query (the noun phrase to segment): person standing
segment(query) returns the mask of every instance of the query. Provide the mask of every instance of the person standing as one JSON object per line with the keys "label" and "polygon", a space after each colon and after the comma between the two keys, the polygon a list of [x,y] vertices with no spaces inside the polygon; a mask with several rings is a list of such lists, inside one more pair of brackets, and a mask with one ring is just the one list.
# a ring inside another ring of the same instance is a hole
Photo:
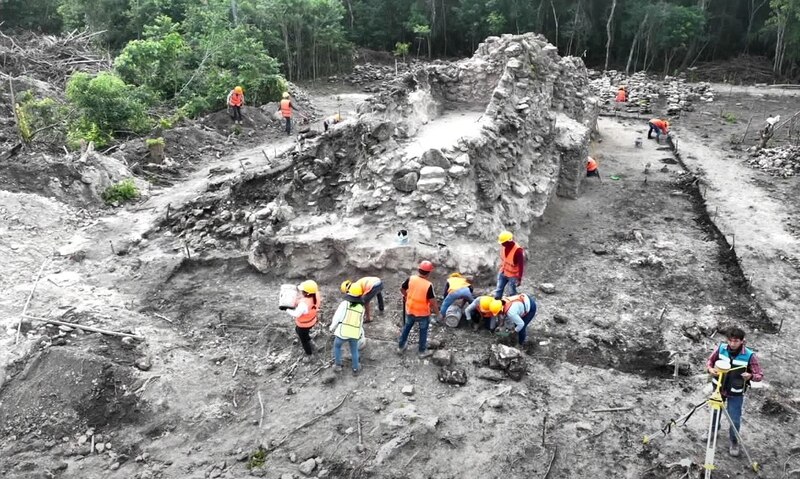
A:
{"label": "person standing", "polygon": [[537,310],[537,306],[534,298],[526,294],[521,294],[501,299],[503,310],[503,317],[507,320],[513,323],[513,328],[518,336],[518,344],[524,347],[527,335],[527,327],[536,315]]}
{"label": "person standing", "polygon": [[736,432],[741,430],[741,419],[743,411],[744,397],[750,382],[760,382],[763,378],[763,373],[755,353],[745,346],[745,332],[741,328],[735,327],[728,330],[727,341],[718,345],[708,359],[706,365],[708,373],[712,376],[712,384],[716,387],[718,383],[719,372],[716,368],[716,362],[720,359],[727,360],[731,366],[731,370],[723,375],[723,383],[720,388],[721,394],[732,423],[729,430],[730,447],[729,452],[731,456],[737,457],[741,454]]}
{"label": "person standing", "polygon": [[314,349],[310,335],[311,329],[317,324],[317,313],[320,306],[317,283],[312,280],[305,280],[298,287],[302,295],[296,308],[291,309],[287,309],[286,312],[295,319],[295,330],[300,340],[303,350],[307,356],[312,356]]}
{"label": "person standing", "polygon": [[506,286],[509,286],[511,295],[517,295],[517,287],[521,285],[524,268],[525,257],[523,248],[516,244],[513,238],[513,234],[508,231],[502,231],[498,237],[498,242],[501,246],[500,253],[501,266],[498,274],[497,287],[494,295],[495,299],[502,299]]}
{"label": "person standing", "polygon": [[418,351],[420,359],[431,356],[432,352],[427,350],[427,338],[431,313],[439,315],[439,310],[435,295],[433,286],[428,277],[435,267],[430,261],[422,261],[418,267],[418,274],[410,276],[401,286],[401,290],[404,300],[405,323],[399,340],[398,351],[401,355],[405,351],[409,335],[414,324],[419,324],[419,344]]}
{"label": "person standing", "polygon": [[351,355],[353,376],[358,375],[361,369],[359,359],[359,340],[364,336],[363,323],[365,312],[365,306],[362,298],[363,292],[359,284],[352,284],[346,294],[344,299],[339,305],[334,315],[329,329],[334,333],[333,357],[334,363],[334,372],[340,372],[342,368],[342,346],[348,342]]}
{"label": "person standing", "polygon": [[442,320],[443,320],[450,306],[457,300],[464,300],[468,304],[473,301],[473,288],[471,283],[467,278],[463,277],[460,273],[456,272],[451,274],[446,282],[446,286],[445,290],[446,294],[440,309]]}
{"label": "person standing", "polygon": [[350,289],[352,285],[359,285],[363,293],[363,303],[365,307],[365,322],[372,322],[370,302],[377,297],[379,313],[384,311],[384,298],[382,294],[383,286],[382,280],[378,277],[363,277],[354,282],[348,279],[343,282],[340,286],[340,292],[345,293]]}
{"label": "person standing", "polygon": [[244,104],[244,98],[242,86],[236,86],[229,94],[227,98],[227,103],[231,113],[232,118],[235,124],[242,125],[242,115],[241,110]]}
{"label": "person standing", "polygon": [[287,135],[291,135],[292,123],[292,111],[299,111],[293,104],[290,98],[290,94],[287,92],[282,93],[282,99],[279,104],[278,109],[285,122],[285,130]]}

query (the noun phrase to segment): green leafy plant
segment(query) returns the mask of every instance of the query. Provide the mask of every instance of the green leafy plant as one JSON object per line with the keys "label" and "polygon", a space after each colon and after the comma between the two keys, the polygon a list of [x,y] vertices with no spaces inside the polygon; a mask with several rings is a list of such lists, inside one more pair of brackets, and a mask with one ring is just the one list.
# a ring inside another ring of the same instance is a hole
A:
{"label": "green leafy plant", "polygon": [[267,451],[261,446],[259,446],[258,449],[251,454],[246,466],[249,469],[253,469],[263,467],[266,462]]}
{"label": "green leafy plant", "polygon": [[730,112],[722,113],[722,117],[727,123],[731,124],[736,123],[738,119],[737,118],[734,114]]}
{"label": "green leafy plant", "polygon": [[101,195],[102,199],[108,204],[119,204],[129,200],[135,199],[139,197],[139,191],[132,179],[125,179],[108,187]]}
{"label": "green leafy plant", "polygon": [[152,138],[146,139],[146,144],[149,148],[150,147],[158,145],[163,146],[165,145],[165,141],[163,137],[159,137],[157,138]]}
{"label": "green leafy plant", "polygon": [[399,56],[405,61],[407,56],[409,53],[411,44],[407,42],[396,42],[395,47],[393,52],[394,56]]}

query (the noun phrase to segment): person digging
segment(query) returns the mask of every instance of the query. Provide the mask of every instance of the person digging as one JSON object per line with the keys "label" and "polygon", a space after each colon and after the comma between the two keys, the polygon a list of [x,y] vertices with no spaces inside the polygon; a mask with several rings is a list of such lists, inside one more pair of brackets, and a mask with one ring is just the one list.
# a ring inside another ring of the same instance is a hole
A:
{"label": "person digging", "polygon": [[600,175],[597,161],[593,157],[589,156],[587,158],[587,164],[586,168],[587,172],[586,175],[587,178],[592,176],[597,177],[602,184],[602,179]]}
{"label": "person digging", "polygon": [[661,135],[665,135],[665,136],[669,134],[669,122],[663,119],[655,118],[648,122],[649,129],[647,138],[652,140],[652,133],[655,132],[656,134],[656,140],[659,140]]}
{"label": "person digging", "polygon": [[[731,370],[723,375],[723,383],[720,389],[723,400],[731,421],[729,432],[730,447],[729,454],[737,458],[740,454],[740,448],[737,438],[737,431],[741,437],[741,419],[743,411],[744,396],[751,382],[760,382],[763,378],[763,373],[755,353],[745,346],[745,332],[741,328],[735,327],[728,330],[727,341],[718,345],[708,359],[706,365],[707,371],[712,377],[712,384],[717,387],[719,371],[714,367],[719,359],[727,360],[731,366]],[[716,423],[712,430],[716,429]]]}
{"label": "person digging", "polygon": [[463,300],[465,305],[473,302],[473,287],[470,280],[457,272],[450,275],[446,282],[446,295],[440,309],[442,322],[448,310],[452,304],[459,300]]}
{"label": "person digging", "polygon": [[384,313],[384,298],[382,294],[383,286],[382,280],[377,277],[363,277],[356,281],[346,280],[340,285],[340,291],[345,295],[352,285],[359,285],[363,293],[363,303],[365,307],[365,321],[368,323],[372,321],[370,304],[372,300],[377,297],[378,309],[380,313]]}
{"label": "person digging", "polygon": [[497,320],[496,316],[502,311],[502,302],[491,296],[483,295],[474,299],[466,308],[464,313],[467,321],[472,323],[472,329],[477,331],[483,328],[494,331],[497,325]]}
{"label": "person digging", "polygon": [[501,300],[502,304],[502,313],[501,317],[505,319],[506,327],[512,330],[517,334],[518,344],[524,348],[527,335],[527,327],[534,318],[537,312],[537,306],[535,300],[532,296],[525,294],[520,294],[510,297],[506,297]]}
{"label": "person digging", "polygon": [[408,338],[414,324],[419,324],[419,341],[418,354],[421,359],[432,355],[432,351],[427,350],[427,342],[428,330],[432,313],[438,315],[440,314],[433,287],[429,277],[435,266],[429,261],[422,261],[418,268],[418,274],[410,276],[401,286],[401,291],[404,301],[405,321],[398,344],[398,353],[403,354],[406,350]]}

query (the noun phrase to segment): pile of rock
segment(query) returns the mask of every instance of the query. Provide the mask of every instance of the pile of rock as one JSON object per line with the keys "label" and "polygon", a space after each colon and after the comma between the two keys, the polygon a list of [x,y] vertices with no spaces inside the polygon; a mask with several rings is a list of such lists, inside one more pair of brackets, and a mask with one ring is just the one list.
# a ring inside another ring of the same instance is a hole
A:
{"label": "pile of rock", "polygon": [[682,111],[693,111],[696,103],[714,102],[714,92],[710,84],[706,82],[698,83],[688,83],[682,78],[667,76],[659,80],[640,71],[629,76],[622,72],[611,70],[602,73],[595,71],[590,72],[591,81],[590,86],[592,91],[601,101],[604,107],[611,108],[615,107],[615,97],[620,86],[626,86],[628,93],[628,107],[643,113],[651,113],[654,105],[661,97],[666,101],[667,115],[678,115]]}
{"label": "pile of rock", "polygon": [[753,154],[748,163],[751,167],[761,169],[773,176],[788,177],[794,176],[800,174],[800,146],[781,146],[781,147],[762,149]]}
{"label": "pile of rock", "polygon": [[360,86],[364,91],[371,92],[380,90],[380,86],[375,84],[395,79],[399,75],[409,71],[411,64],[403,62],[398,62],[396,71],[394,65],[383,65],[367,63],[354,66],[351,73],[344,75],[336,75],[328,77],[328,81],[331,83],[343,82],[352,85]]}

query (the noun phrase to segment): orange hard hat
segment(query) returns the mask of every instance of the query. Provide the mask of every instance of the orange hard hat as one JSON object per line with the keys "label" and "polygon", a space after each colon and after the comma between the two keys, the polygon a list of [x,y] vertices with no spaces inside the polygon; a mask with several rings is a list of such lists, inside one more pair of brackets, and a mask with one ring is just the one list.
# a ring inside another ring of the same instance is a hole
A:
{"label": "orange hard hat", "polygon": [[420,263],[418,269],[421,271],[429,273],[433,271],[434,270],[434,266],[432,262],[425,260]]}

